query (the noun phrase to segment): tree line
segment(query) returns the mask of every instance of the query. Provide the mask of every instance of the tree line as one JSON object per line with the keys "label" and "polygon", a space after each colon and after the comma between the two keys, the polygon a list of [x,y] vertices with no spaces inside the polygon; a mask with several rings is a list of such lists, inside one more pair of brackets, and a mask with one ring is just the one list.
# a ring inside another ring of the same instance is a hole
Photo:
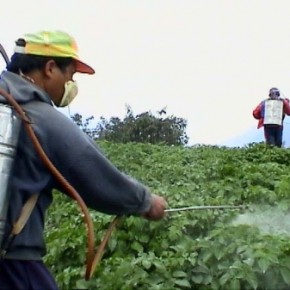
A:
{"label": "tree line", "polygon": [[126,108],[126,114],[124,118],[114,117],[107,119],[101,116],[95,127],[90,123],[94,120],[94,116],[84,118],[81,114],[77,113],[71,116],[71,119],[88,135],[95,140],[104,140],[116,143],[127,143],[132,142],[171,145],[180,145],[182,146],[187,144],[189,139],[186,133],[187,120],[177,117],[173,115],[167,116],[166,108],[161,109],[155,116],[151,111],[148,111],[135,115],[131,107],[127,105]]}

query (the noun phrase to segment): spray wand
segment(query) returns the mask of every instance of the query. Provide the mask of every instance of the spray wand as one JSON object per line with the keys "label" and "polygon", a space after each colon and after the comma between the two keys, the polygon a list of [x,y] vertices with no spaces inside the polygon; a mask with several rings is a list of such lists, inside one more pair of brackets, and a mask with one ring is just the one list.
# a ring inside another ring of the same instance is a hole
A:
{"label": "spray wand", "polygon": [[240,205],[236,206],[230,205],[218,205],[216,206],[193,206],[177,208],[170,208],[165,210],[165,212],[177,212],[181,211],[196,210],[203,210],[212,209],[210,210],[219,209],[245,209],[246,207],[247,206]]}

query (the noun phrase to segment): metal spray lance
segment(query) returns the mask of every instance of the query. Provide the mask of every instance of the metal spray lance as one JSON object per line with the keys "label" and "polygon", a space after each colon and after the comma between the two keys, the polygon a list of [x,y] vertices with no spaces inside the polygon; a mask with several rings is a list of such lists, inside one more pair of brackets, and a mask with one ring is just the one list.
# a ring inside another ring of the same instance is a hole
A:
{"label": "metal spray lance", "polygon": [[236,206],[230,205],[219,205],[215,206],[192,206],[176,208],[170,208],[165,210],[165,212],[170,212],[168,213],[175,212],[185,211],[196,210],[203,210],[212,209],[210,210],[219,209],[221,210],[226,209],[245,209],[245,206],[241,205]]}

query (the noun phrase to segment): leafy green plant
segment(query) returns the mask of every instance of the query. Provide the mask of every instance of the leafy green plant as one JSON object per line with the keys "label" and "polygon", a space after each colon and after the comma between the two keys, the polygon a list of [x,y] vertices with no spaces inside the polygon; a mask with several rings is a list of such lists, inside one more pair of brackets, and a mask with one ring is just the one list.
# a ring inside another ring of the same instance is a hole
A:
{"label": "leafy green plant", "polygon": [[[163,195],[167,198],[170,207],[179,207],[195,205],[246,205],[250,208],[241,212],[236,210],[201,210],[171,213],[163,220],[156,222],[150,222],[138,217],[126,217],[114,232],[93,277],[89,282],[84,280],[86,244],[86,234],[82,216],[74,203],[59,192],[54,192],[55,200],[48,213],[46,228],[46,236],[48,251],[45,261],[55,276],[61,289],[127,289],[219,289],[223,290],[246,289],[290,289],[290,251],[289,232],[280,233],[276,232],[264,233],[257,222],[245,223],[234,223],[241,216],[253,215],[257,221],[263,221],[277,212],[283,217],[288,217],[290,206],[290,149],[268,148],[261,144],[251,144],[245,148],[231,148],[212,146],[176,147],[137,143],[117,144],[106,142],[99,142],[99,146],[111,161],[121,170],[147,184],[153,192]],[[96,231],[96,247],[100,242],[113,217],[100,213],[91,211]],[[287,222],[287,218],[279,223]]]}

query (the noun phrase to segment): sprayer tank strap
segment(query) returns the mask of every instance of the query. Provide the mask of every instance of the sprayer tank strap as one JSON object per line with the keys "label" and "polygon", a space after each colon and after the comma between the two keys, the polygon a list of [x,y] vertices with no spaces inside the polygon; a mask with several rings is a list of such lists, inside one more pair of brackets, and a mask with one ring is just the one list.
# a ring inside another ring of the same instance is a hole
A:
{"label": "sprayer tank strap", "polygon": [[10,234],[7,239],[4,243],[4,245],[0,255],[3,258],[5,256],[6,252],[10,245],[14,237],[21,232],[28,220],[35,206],[39,196],[39,194],[32,194],[26,202],[22,208],[20,215],[17,221],[14,223],[13,228]]}
{"label": "sprayer tank strap", "polygon": [[19,234],[22,230],[27,222],[35,206],[38,199],[39,194],[33,194],[26,202],[22,208],[20,215],[17,221],[14,225],[13,227],[12,234],[15,235]]}

